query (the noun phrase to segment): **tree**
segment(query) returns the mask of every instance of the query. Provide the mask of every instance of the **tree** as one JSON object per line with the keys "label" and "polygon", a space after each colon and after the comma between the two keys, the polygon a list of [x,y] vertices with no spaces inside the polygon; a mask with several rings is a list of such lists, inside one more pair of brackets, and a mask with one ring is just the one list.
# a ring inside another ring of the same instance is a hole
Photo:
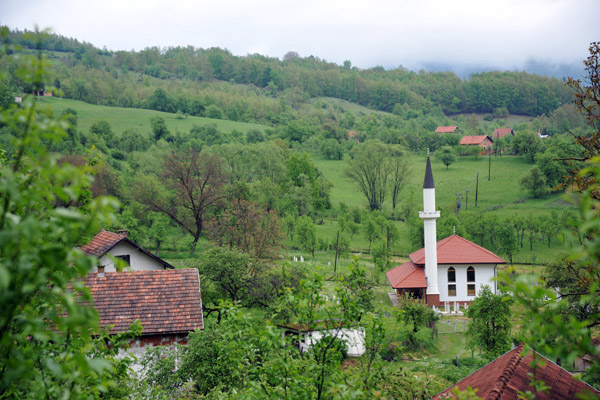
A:
{"label": "tree", "polygon": [[542,197],[548,194],[550,190],[547,184],[546,178],[537,165],[534,165],[530,170],[525,176],[523,176],[520,182],[521,188],[524,190],[528,190],[533,197],[536,198]]}
{"label": "tree", "polygon": [[257,204],[246,200],[233,200],[229,208],[225,210],[222,214],[211,221],[208,228],[209,238],[221,246],[228,245],[230,249],[235,247],[256,259],[272,259],[278,256],[283,235],[278,216],[274,211],[268,211]]}
{"label": "tree", "polygon": [[505,220],[497,226],[497,236],[499,240],[498,245],[498,252],[506,256],[511,265],[513,264],[513,257],[518,248],[518,239],[514,229],[513,223],[509,220]]}
{"label": "tree", "polygon": [[382,229],[382,223],[384,222],[382,217],[371,212],[368,215],[364,222],[364,227],[363,225],[364,232],[366,237],[369,242],[369,255],[371,252],[371,245],[373,241],[381,237]]}
{"label": "tree", "polygon": [[[98,313],[89,305],[91,295],[81,282],[97,261],[95,257],[86,255],[77,248],[83,238],[89,237],[104,223],[110,223],[118,203],[112,198],[89,199],[89,167],[78,168],[66,163],[58,164],[56,155],[48,153],[41,138],[64,136],[59,122],[38,111],[38,101],[27,95],[20,107],[3,110],[0,115],[0,123],[8,127],[16,136],[16,153],[8,159],[0,154],[0,238],[0,315],[0,398],[66,398],[79,399],[100,398],[116,388],[116,380],[126,377],[128,363],[116,361],[115,354],[122,344],[122,338],[114,337],[112,350],[103,342],[109,338],[99,328]],[[25,56],[18,68],[23,75],[24,83],[44,87],[48,77],[44,69],[46,62],[39,52],[36,57]],[[6,49],[3,45],[0,49],[0,58],[6,57]],[[84,203],[85,207],[79,208],[64,205]],[[6,28],[1,28],[0,33],[4,41]]]}
{"label": "tree", "polygon": [[436,154],[438,160],[442,162],[447,168],[448,170],[449,165],[450,165],[456,161],[456,157],[455,152],[453,148],[449,146],[443,146]]}
{"label": "tree", "polygon": [[163,117],[159,116],[156,116],[151,118],[150,122],[155,141],[162,139],[167,140],[170,134],[165,121]]}
{"label": "tree", "polygon": [[306,216],[302,216],[297,219],[296,228],[296,238],[304,250],[310,251],[314,259],[314,253],[318,242],[316,233],[316,229],[315,225],[310,217]]}
{"label": "tree", "polygon": [[163,213],[170,217],[172,221],[194,237],[190,249],[194,253],[196,245],[204,229],[205,216],[208,211],[221,204],[227,195],[224,185],[227,179],[227,175],[224,171],[224,162],[219,156],[205,152],[199,152],[192,149],[184,152],[167,154],[162,162],[163,170],[160,176],[162,183],[155,176],[147,176],[136,179],[133,186],[133,196],[149,210]]}
{"label": "tree", "polygon": [[402,298],[398,315],[398,319],[408,325],[411,329],[408,338],[412,347],[417,347],[417,335],[422,327],[431,326],[436,321],[437,317],[432,309],[420,300],[411,298],[407,296]]}
{"label": "tree", "polygon": [[469,346],[474,349],[481,347],[482,351],[490,358],[496,357],[504,353],[510,349],[511,343],[511,329],[512,325],[511,321],[510,302],[509,298],[501,295],[493,294],[490,288],[486,285],[481,289],[472,304],[467,311],[467,316],[472,319],[467,330],[467,341]]}
{"label": "tree", "polygon": [[512,147],[515,154],[520,155],[526,156],[533,163],[537,154],[543,152],[544,148],[541,138],[536,133],[530,132],[521,132],[512,139]]}
{"label": "tree", "polygon": [[392,198],[392,216],[394,212],[399,199],[399,194],[404,185],[406,178],[410,175],[409,158],[409,153],[399,146],[393,146],[391,151],[392,151],[390,163],[391,174],[390,179],[390,190]]}

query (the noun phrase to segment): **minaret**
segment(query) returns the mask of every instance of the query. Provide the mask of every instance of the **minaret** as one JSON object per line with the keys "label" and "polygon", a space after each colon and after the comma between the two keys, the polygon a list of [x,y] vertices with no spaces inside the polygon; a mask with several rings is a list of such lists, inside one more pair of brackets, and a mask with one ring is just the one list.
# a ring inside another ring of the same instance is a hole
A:
{"label": "minaret", "polygon": [[420,211],[419,215],[424,221],[425,262],[425,273],[427,281],[426,298],[427,305],[439,305],[439,296],[437,266],[437,250],[436,227],[436,221],[440,216],[440,211],[436,211],[435,200],[435,189],[428,149],[426,169],[423,190],[423,195],[424,211]]}

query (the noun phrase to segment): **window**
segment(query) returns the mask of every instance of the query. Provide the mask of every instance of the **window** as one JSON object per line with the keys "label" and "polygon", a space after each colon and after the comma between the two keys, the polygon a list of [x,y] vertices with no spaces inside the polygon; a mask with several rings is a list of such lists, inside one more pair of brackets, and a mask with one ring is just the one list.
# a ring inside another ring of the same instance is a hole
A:
{"label": "window", "polygon": [[127,263],[127,265],[130,265],[130,255],[119,255],[115,257],[121,259]]}
{"label": "window", "polygon": [[474,267],[471,266],[467,268],[467,282],[475,282],[475,271]]}
{"label": "window", "polygon": [[456,286],[455,284],[452,284],[448,285],[448,296],[456,296]]}
{"label": "window", "polygon": [[447,273],[448,278],[448,282],[456,282],[456,272],[454,268],[453,267],[449,267]]}
{"label": "window", "polygon": [[475,296],[476,294],[475,284],[468,284],[467,287],[467,295],[470,296]]}
{"label": "window", "polygon": [[98,266],[98,268],[97,273],[99,274],[103,274],[105,271],[105,266]]}

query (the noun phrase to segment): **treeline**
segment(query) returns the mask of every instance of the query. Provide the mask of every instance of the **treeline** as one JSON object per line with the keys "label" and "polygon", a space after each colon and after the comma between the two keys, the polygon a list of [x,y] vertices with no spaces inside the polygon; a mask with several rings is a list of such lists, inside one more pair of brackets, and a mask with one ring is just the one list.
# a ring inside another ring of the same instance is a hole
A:
{"label": "treeline", "polygon": [[[229,51],[218,48],[173,47],[167,48],[152,47],[139,51],[111,51],[96,49],[87,44],[58,35],[47,34],[32,40],[30,32],[11,31],[9,39],[13,43],[29,48],[39,48],[63,53],[55,56],[55,61],[74,73],[58,68],[57,77],[68,97],[98,104],[151,108],[145,101],[149,93],[98,90],[111,81],[119,81],[118,87],[123,88],[123,77],[141,85],[148,86],[146,79],[150,77],[165,81],[185,81],[184,86],[193,85],[196,90],[205,88],[201,83],[220,81],[255,86],[262,94],[279,99],[286,90],[294,90],[306,98],[331,97],[345,100],[378,110],[404,116],[416,113],[427,115],[434,113],[491,113],[502,108],[513,114],[536,116],[551,112],[561,104],[571,102],[572,92],[560,80],[521,72],[490,72],[475,74],[463,81],[453,73],[412,72],[400,66],[392,71],[379,67],[363,70],[351,66],[349,61],[340,66],[312,56],[300,57],[296,52],[289,52],[281,60],[256,54],[235,57]],[[177,104],[172,111],[194,114],[183,104]],[[174,89],[170,95],[176,97]]]}

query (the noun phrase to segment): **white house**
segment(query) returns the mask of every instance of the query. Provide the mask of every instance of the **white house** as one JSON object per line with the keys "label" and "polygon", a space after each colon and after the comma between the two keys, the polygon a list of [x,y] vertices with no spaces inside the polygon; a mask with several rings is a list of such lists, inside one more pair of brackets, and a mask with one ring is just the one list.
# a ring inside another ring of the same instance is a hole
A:
{"label": "white house", "polygon": [[435,210],[435,188],[430,161],[428,156],[424,185],[424,211],[418,213],[424,221],[424,229],[425,247],[409,255],[410,261],[386,272],[387,277],[397,296],[401,297],[407,294],[415,298],[424,299],[427,305],[438,307],[446,302],[455,302],[463,304],[472,302],[477,295],[482,286],[487,285],[496,293],[496,285],[495,281],[497,265],[506,263],[503,259],[486,249],[457,235],[452,235],[437,242],[436,237],[436,221],[441,212]]}
{"label": "white house", "polygon": [[133,271],[151,271],[156,270],[175,269],[170,264],[146,250],[133,241],[127,238],[127,231],[120,231],[117,233],[101,230],[90,242],[82,246],[81,250],[87,254],[97,256],[99,260],[99,265],[95,266],[92,272],[104,273],[105,272],[116,272],[115,262],[113,258],[119,258],[126,262],[128,266],[124,270]]}
{"label": "white house", "polygon": [[312,329],[301,324],[285,325],[278,325],[282,328],[284,328],[283,337],[288,336],[295,336],[294,341],[301,352],[306,352],[315,344],[321,340],[325,336],[333,336],[345,342],[347,349],[347,355],[351,357],[361,357],[365,352],[365,333],[364,328],[360,327],[356,328],[350,327],[341,327],[332,321],[327,325],[324,320]]}

